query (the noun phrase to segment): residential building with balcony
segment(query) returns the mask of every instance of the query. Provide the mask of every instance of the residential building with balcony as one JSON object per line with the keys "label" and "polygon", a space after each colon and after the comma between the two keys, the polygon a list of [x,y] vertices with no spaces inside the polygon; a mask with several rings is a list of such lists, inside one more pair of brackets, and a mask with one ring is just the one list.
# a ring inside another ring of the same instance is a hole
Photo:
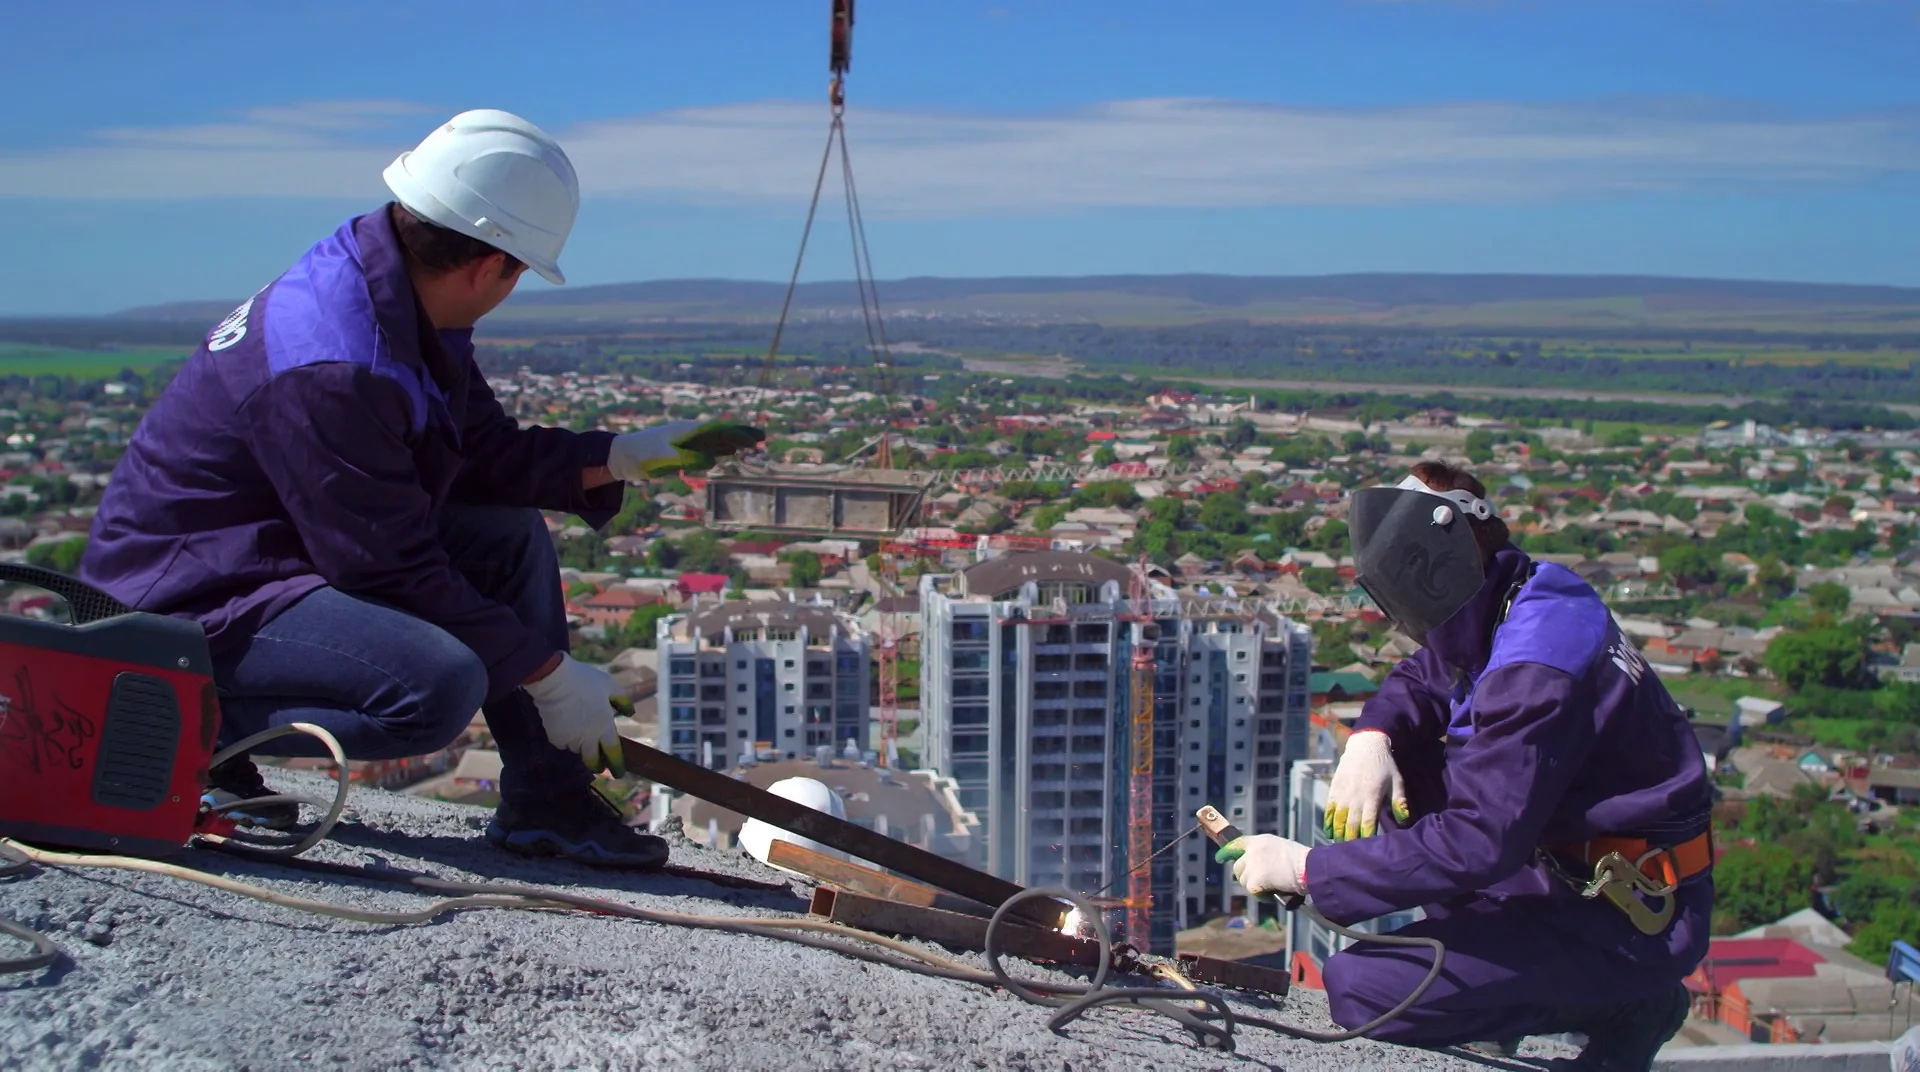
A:
{"label": "residential building with balcony", "polygon": [[657,627],[659,690],[659,746],[677,756],[725,770],[746,753],[789,759],[812,755],[821,744],[842,750],[850,737],[863,752],[868,746],[870,703],[869,641],[856,620],[824,603],[763,604],[734,601],[703,603],[696,600],[686,612],[662,618]]}

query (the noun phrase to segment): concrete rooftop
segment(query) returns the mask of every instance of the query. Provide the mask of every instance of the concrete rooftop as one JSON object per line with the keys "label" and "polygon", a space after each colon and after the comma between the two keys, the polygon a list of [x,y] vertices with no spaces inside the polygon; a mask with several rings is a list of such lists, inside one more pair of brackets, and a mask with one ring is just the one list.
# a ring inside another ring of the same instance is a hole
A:
{"label": "concrete rooftop", "polygon": [[[1313,1070],[1538,1068],[1567,1049],[1535,1039],[1516,1061],[1494,1061],[1359,1042],[1323,1046],[1243,1031],[1235,1055],[1200,1049],[1172,1023],[1140,1012],[1100,1011],[1055,1036],[1044,1027],[1047,1011],[980,987],[928,978],[774,940],[570,913],[476,910],[409,927],[377,927],[307,915],[166,877],[121,872],[40,870],[0,884],[0,911],[57,936],[69,959],[44,972],[0,977],[0,1064],[11,1069],[270,1069],[309,1064],[348,1068],[1024,1069],[1028,1070],[1253,1069]],[[729,915],[804,912],[803,886],[775,894],[668,876],[629,876],[497,854],[481,839],[485,810],[356,788],[346,822],[311,855],[321,859],[432,872],[444,877],[545,884],[655,909]],[[393,909],[422,906],[427,898],[408,891],[191,851],[175,861],[306,897]],[[782,880],[742,854],[701,849],[673,831],[673,861],[689,867]],[[1320,994],[1296,990],[1277,1015],[1305,1026],[1329,1029]],[[319,788],[323,777],[270,771],[276,785]],[[1042,970],[1014,961],[1015,973],[1044,978]]]}

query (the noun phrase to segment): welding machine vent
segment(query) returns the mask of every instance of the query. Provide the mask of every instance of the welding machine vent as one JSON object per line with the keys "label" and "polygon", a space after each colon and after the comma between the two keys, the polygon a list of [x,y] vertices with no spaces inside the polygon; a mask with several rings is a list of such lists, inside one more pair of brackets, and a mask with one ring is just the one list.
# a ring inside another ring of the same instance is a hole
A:
{"label": "welding machine vent", "polygon": [[135,810],[149,810],[166,800],[174,774],[174,761],[181,733],[181,713],[173,687],[156,676],[124,671],[115,677],[104,722],[91,796],[99,804]]}

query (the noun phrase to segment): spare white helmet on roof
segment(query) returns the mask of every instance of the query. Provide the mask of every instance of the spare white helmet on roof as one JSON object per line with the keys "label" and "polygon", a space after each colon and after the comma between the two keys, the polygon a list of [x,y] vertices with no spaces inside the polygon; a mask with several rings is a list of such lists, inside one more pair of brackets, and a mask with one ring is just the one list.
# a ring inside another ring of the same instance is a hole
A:
{"label": "spare white helmet on roof", "polygon": [[382,174],[398,202],[421,219],[472,237],[516,258],[556,286],[566,281],[556,262],[577,216],[579,197],[577,177],[571,162],[555,141],[535,125],[506,111],[483,109],[460,113],[431,133],[415,149],[401,154]]}
{"label": "spare white helmet on roof", "polygon": [[1495,515],[1490,502],[1465,490],[1436,491],[1412,475],[1396,486],[1361,489],[1353,494],[1348,517],[1358,583],[1383,613],[1415,641],[1424,644],[1427,632],[1452,616],[1480,589],[1485,577],[1480,552],[1467,519],[1487,520]]}

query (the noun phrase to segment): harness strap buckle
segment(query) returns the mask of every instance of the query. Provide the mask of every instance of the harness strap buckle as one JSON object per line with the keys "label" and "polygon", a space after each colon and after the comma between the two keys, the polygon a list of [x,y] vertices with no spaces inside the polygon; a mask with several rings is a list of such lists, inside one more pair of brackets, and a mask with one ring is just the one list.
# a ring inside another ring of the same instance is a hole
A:
{"label": "harness strap buckle", "polygon": [[[1674,892],[1678,886],[1670,856],[1660,849],[1654,849],[1643,855],[1637,864],[1617,852],[1609,852],[1594,865],[1594,877],[1580,892],[1586,898],[1604,897],[1623,912],[1637,929],[1650,936],[1663,933],[1671,922],[1675,907]],[[1647,876],[1643,868],[1656,855],[1664,858],[1663,876],[1670,881],[1658,882]],[[1642,901],[1640,895],[1659,901],[1659,907],[1655,908]]]}

